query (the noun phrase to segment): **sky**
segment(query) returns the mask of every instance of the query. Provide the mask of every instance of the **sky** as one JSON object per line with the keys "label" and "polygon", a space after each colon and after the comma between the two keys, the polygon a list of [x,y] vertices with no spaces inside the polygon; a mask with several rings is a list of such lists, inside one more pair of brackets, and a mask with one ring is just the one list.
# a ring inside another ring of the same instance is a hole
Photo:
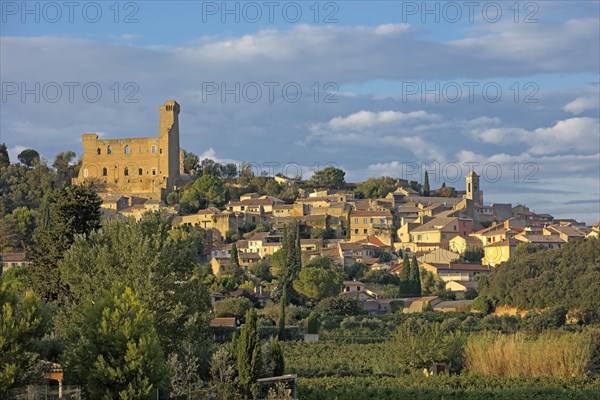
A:
{"label": "sky", "polygon": [[24,148],[34,148],[50,161],[59,151],[72,150],[81,157],[81,133],[94,132],[105,138],[157,136],[159,105],[172,98],[180,104],[180,141],[183,149],[220,162],[249,162],[258,170],[307,177],[330,164],[343,169],[349,182],[385,175],[420,181],[427,169],[433,189],[444,183],[463,191],[464,178],[472,167],[480,175],[486,203],[525,204],[535,211],[592,223],[600,218],[600,1],[228,1],[194,1],[0,2],[0,142],[6,142],[12,161]]}

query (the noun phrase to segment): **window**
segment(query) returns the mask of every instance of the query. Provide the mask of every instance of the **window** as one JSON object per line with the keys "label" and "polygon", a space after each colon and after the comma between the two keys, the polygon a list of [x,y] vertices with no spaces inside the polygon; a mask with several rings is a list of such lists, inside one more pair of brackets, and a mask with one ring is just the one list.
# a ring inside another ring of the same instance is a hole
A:
{"label": "window", "polygon": [[129,154],[129,147],[127,144],[124,149],[124,153],[127,154]]}
{"label": "window", "polygon": [[357,218],[355,218],[355,224],[358,224],[359,223],[359,219]]}
{"label": "window", "polygon": [[152,171],[152,175],[155,176],[156,174],[156,169],[153,168]]}
{"label": "window", "polygon": [[101,155],[101,149],[99,148],[97,148],[97,154],[100,155]]}
{"label": "window", "polygon": [[129,175],[129,172],[128,167],[125,167],[124,170],[124,175],[127,176]]}
{"label": "window", "polygon": [[160,154],[164,153],[162,152],[162,148],[159,149],[159,154]]}
{"label": "window", "polygon": [[368,233],[367,229],[362,230],[364,231],[364,234],[367,234]]}
{"label": "window", "polygon": [[138,170],[138,175],[141,176],[143,175],[143,170],[144,169],[140,168]]}
{"label": "window", "polygon": [[358,229],[354,229],[354,233],[357,234],[358,234]]}
{"label": "window", "polygon": [[457,226],[453,226],[453,230],[456,231],[457,230]]}
{"label": "window", "polygon": [[366,224],[368,223],[368,218],[363,218],[363,223]]}
{"label": "window", "polygon": [[102,176],[107,176],[107,169],[105,166],[102,170]]}
{"label": "window", "polygon": [[151,152],[154,153],[156,153],[156,146],[152,146],[151,148]]}
{"label": "window", "polygon": [[85,168],[83,172],[84,179],[85,178],[89,177],[88,176],[88,168]]}
{"label": "window", "polygon": [[111,154],[112,153],[112,149],[110,145],[107,147],[107,154]]}

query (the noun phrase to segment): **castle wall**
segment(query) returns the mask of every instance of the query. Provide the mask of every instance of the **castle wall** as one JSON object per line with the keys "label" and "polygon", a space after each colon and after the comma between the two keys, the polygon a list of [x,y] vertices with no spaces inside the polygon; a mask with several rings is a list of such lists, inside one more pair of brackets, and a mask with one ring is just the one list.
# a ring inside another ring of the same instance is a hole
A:
{"label": "castle wall", "polygon": [[151,199],[164,199],[167,193],[172,190],[180,176],[181,162],[179,143],[179,128],[178,121],[179,105],[174,101],[167,101],[160,109],[159,137],[141,138],[109,139],[99,139],[97,134],[90,133],[82,135],[83,150],[82,165],[77,178],[73,179],[73,183],[93,182],[98,185],[99,194],[120,194]]}

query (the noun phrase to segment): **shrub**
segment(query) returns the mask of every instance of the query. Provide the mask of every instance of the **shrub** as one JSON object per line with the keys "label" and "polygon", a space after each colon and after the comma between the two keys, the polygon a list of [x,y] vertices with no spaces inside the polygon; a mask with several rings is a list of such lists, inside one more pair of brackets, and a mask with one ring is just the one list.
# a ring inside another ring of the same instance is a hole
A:
{"label": "shrub", "polygon": [[322,315],[341,316],[347,316],[360,315],[364,313],[360,306],[359,302],[355,299],[351,299],[339,297],[330,297],[322,300],[316,307],[315,311]]}
{"label": "shrub", "polygon": [[242,320],[244,317],[247,311],[253,308],[253,304],[252,301],[245,297],[240,297],[238,298],[230,298],[219,301],[214,303],[213,307],[215,311],[215,315],[218,317],[234,317],[237,319]]}
{"label": "shrub", "polygon": [[473,310],[479,311],[485,314],[488,314],[492,312],[494,308],[493,304],[491,300],[491,299],[484,297],[480,295],[476,298],[474,300],[471,306]]}
{"label": "shrub", "polygon": [[478,294],[477,290],[473,288],[469,288],[465,291],[464,298],[468,300],[472,300],[476,298]]}

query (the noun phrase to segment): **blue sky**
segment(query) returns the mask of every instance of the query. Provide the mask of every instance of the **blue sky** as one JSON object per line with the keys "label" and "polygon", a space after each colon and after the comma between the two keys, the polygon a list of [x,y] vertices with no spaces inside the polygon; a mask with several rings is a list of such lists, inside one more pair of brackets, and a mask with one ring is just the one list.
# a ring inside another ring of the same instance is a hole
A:
{"label": "blue sky", "polygon": [[[468,172],[468,163],[479,163],[474,170],[486,175],[482,183],[487,202],[525,203],[536,211],[593,222],[600,218],[600,136],[599,113],[600,14],[598,1],[414,2],[406,1],[274,2],[206,2],[194,1],[76,2],[72,10],[57,2],[21,2],[2,1],[0,12],[0,76],[2,83],[0,140],[7,143],[13,160],[21,149],[33,147],[49,160],[59,151],[70,149],[81,155],[80,133],[95,132],[110,138],[157,135],[158,107],[169,98],[181,103],[181,144],[186,150],[222,161],[263,163],[279,163],[275,170],[298,165],[304,177],[330,163],[346,170],[348,180],[356,181],[385,174],[419,180],[424,168],[431,169],[450,183],[457,164],[463,176]],[[452,185],[464,189],[462,177]]]}

